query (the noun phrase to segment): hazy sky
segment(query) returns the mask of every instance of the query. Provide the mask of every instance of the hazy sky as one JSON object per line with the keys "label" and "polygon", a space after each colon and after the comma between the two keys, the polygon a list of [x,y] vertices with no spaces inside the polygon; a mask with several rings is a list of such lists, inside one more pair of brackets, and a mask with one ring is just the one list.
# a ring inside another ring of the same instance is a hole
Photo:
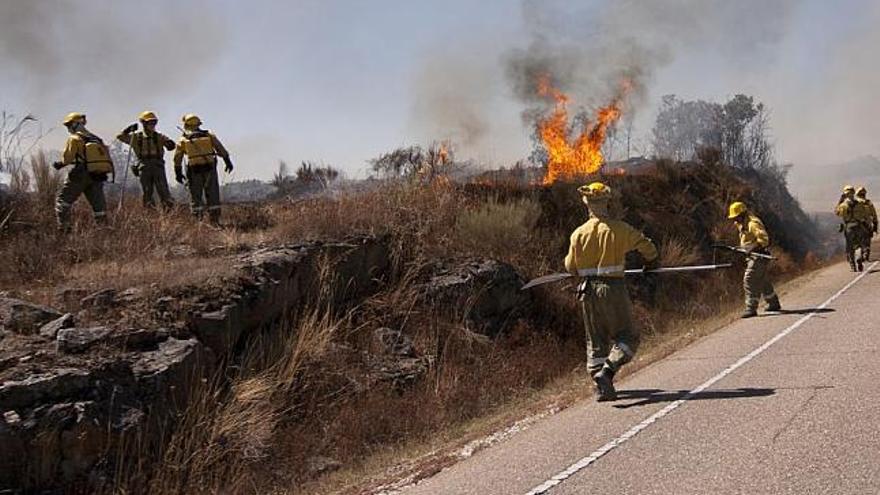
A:
{"label": "hazy sky", "polygon": [[[451,137],[461,144],[459,155],[503,165],[527,154],[531,143],[520,115],[528,106],[513,92],[508,65],[512,54],[538,44],[549,50],[572,48],[584,73],[598,56],[596,74],[614,71],[619,46],[647,47],[638,56],[650,67],[644,80],[643,96],[635,105],[637,131],[647,136],[660,95],[674,93],[686,98],[725,99],[736,93],[752,94],[770,106],[775,139],[782,160],[812,167],[880,151],[880,67],[878,63],[880,4],[877,0],[643,0],[541,1],[519,0],[345,0],[240,1],[0,0],[0,108],[19,113],[33,112],[51,126],[70,110],[86,111],[92,130],[108,139],[145,108],[159,112],[161,129],[176,138],[180,115],[194,111],[226,144],[239,168],[235,178],[270,177],[280,158],[294,164],[303,159],[322,160],[355,175],[363,174],[368,159],[397,146]],[[585,104],[604,95],[592,85],[576,86],[569,87]],[[57,148],[66,135],[56,128],[45,143]]]}

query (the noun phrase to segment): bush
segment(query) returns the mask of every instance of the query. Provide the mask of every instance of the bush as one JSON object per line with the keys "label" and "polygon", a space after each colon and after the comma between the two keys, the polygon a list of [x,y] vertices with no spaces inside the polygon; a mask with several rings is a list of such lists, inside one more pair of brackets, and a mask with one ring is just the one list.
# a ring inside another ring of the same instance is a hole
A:
{"label": "bush", "polygon": [[463,212],[459,217],[456,223],[455,230],[456,240],[463,246],[470,250],[488,253],[501,253],[512,250],[516,250],[528,242],[532,235],[541,213],[540,205],[532,199],[524,199],[502,202],[493,198],[473,209]]}

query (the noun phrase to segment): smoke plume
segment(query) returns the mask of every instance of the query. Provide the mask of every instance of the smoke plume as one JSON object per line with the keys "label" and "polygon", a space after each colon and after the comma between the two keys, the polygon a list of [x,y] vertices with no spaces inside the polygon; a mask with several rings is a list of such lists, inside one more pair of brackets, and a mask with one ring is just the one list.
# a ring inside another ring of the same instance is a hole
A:
{"label": "smoke plume", "polygon": [[544,99],[537,94],[536,82],[540,76],[548,76],[553,84],[572,96],[581,105],[594,106],[607,103],[619,90],[621,81],[626,79],[632,88],[629,103],[633,110],[641,105],[658,70],[672,63],[679,52],[695,47],[705,48],[710,46],[730,63],[753,67],[766,52],[764,48],[777,42],[784,36],[786,23],[796,4],[791,0],[768,2],[761,0],[676,0],[654,1],[619,0],[602,2],[580,11],[561,7],[557,1],[524,0],[522,10],[530,40],[526,47],[510,49],[503,62],[507,78],[515,96],[526,105],[540,104]]}
{"label": "smoke plume", "polygon": [[[17,79],[12,87],[25,87],[29,101],[37,94],[46,105],[100,100],[108,102],[123,101],[130,105],[133,100],[149,102],[196,84],[218,58],[222,48],[223,23],[208,1],[181,2],[162,0],[147,2],[96,2],[72,0],[29,0],[0,2],[0,60],[4,60],[3,77]],[[69,111],[75,108],[39,109],[56,113]]]}
{"label": "smoke plume", "polygon": [[422,65],[415,81],[416,95],[413,109],[416,125],[420,126],[428,139],[449,139],[466,149],[475,149],[490,131],[490,123],[492,92],[494,84],[491,68],[485,64],[469,60],[462,53],[453,57],[448,54],[438,54],[431,57],[429,62]]}

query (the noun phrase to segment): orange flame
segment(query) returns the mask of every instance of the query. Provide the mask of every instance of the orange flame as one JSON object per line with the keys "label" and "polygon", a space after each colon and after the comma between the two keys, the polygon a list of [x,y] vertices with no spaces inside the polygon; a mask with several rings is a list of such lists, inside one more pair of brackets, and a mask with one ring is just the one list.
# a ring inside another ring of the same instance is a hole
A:
{"label": "orange flame", "polygon": [[573,141],[569,141],[569,130],[567,106],[569,97],[551,85],[548,77],[544,76],[538,80],[538,94],[555,100],[555,110],[547,117],[538,122],[538,129],[544,146],[548,154],[547,172],[543,180],[544,185],[553,183],[561,179],[569,179],[598,172],[604,164],[602,148],[606,138],[608,127],[614,124],[621,116],[621,106],[623,97],[630,87],[629,81],[625,81],[621,86],[621,92],[609,105],[599,109],[594,122],[587,123],[582,131]]}
{"label": "orange flame", "polygon": [[447,142],[443,141],[439,145],[437,152],[437,159],[439,164],[446,164],[449,159],[449,151]]}

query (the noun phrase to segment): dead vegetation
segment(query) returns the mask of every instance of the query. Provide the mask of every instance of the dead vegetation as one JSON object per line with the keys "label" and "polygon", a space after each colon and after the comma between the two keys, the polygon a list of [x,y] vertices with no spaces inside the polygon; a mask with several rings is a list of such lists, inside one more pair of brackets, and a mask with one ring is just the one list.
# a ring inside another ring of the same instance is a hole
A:
{"label": "dead vegetation", "polygon": [[[202,391],[163,451],[153,448],[120,464],[111,491],[162,493],[306,493],[306,484],[342,466],[352,468],[395,446],[429,441],[439,433],[474,420],[578,370],[583,360],[583,328],[574,299],[559,287],[541,288],[532,307],[508,323],[493,340],[479,333],[463,318],[462,309],[418,304],[420,278],[437,259],[491,257],[511,264],[527,278],[558,270],[572,230],[585,219],[573,183],[539,188],[518,181],[462,184],[439,180],[426,182],[391,181],[366,191],[303,200],[226,207],[223,230],[196,223],[184,210],[158,214],[143,211],[134,198],[112,216],[110,228],[95,229],[83,204],[78,206],[73,234],[54,235],[48,192],[14,195],[0,206],[0,216],[12,218],[0,235],[0,289],[51,300],[56,286],[114,287],[176,287],[222,279],[230,268],[230,255],[261,246],[315,239],[338,239],[357,233],[389,235],[393,245],[394,271],[385,288],[347,312],[317,305],[290,315],[280,326],[251,341],[231,368],[235,372]],[[605,177],[620,194],[623,217],[658,241],[665,264],[687,264],[712,260],[712,242],[732,239],[736,234],[723,212],[733,198],[750,200],[779,240],[777,276],[789,277],[817,262],[807,234],[789,232],[774,201],[781,201],[765,181],[742,178],[719,164],[658,164],[650,175]],[[636,314],[649,344],[666,340],[740,301],[740,270],[683,277],[643,277],[631,283]],[[374,352],[376,330],[389,327],[411,342],[412,351],[391,357]],[[358,492],[358,483],[341,488]],[[49,188],[53,181],[38,179]]]}

